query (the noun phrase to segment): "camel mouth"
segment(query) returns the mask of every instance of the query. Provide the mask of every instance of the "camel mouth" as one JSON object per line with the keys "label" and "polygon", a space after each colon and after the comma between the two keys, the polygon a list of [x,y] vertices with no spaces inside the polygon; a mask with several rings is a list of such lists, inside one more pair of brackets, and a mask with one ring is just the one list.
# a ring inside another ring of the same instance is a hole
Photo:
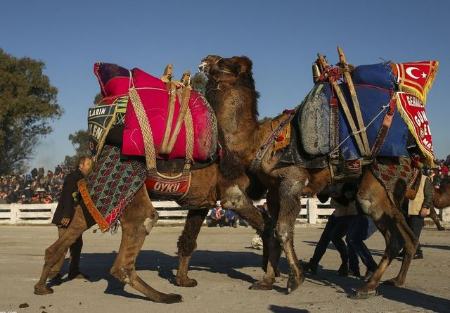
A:
{"label": "camel mouth", "polygon": [[200,73],[207,74],[209,67],[208,68],[208,63],[206,61],[202,61],[198,66],[198,69]]}

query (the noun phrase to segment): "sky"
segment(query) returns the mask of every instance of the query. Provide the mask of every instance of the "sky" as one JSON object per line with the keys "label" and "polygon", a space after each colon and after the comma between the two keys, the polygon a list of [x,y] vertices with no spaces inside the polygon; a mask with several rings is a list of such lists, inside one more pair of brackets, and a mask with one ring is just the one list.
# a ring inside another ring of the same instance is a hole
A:
{"label": "sky", "polygon": [[10,0],[1,2],[0,17],[0,48],[17,57],[29,57],[46,62],[45,73],[58,91],[58,102],[66,112],[60,119],[52,122],[54,132],[41,140],[30,163],[30,167],[53,167],[75,151],[67,137],[73,132],[87,128],[87,111],[100,89],[92,70],[96,61],[115,63],[128,68],[138,67],[157,76],[161,74],[166,64],[173,63],[177,77],[185,70],[195,71],[202,58],[210,54],[225,56],[246,55],[252,59],[256,88],[260,92],[259,107],[260,117],[272,117],[288,108],[293,108],[301,101],[312,86],[311,65],[319,52],[327,56],[330,63],[337,63],[336,45],[343,47],[349,62],[356,65],[377,63],[383,60],[402,62],[426,60],[439,60],[440,68],[427,101],[427,112],[431,125],[436,156],[442,158],[450,153],[450,105],[445,92],[450,92],[450,28],[448,21],[450,1],[363,1],[267,1],[263,0],[191,1],[118,1]]}

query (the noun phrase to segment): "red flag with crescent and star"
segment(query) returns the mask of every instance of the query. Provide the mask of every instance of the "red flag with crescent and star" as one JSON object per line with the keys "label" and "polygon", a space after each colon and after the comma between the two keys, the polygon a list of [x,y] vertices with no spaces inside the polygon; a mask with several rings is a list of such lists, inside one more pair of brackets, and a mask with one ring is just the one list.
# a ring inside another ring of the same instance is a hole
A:
{"label": "red flag with crescent and star", "polygon": [[425,112],[425,108],[421,100],[417,97],[408,93],[402,92],[396,92],[397,102],[397,107],[401,115],[415,139],[417,144],[430,165],[433,166],[434,162],[434,155],[432,143],[432,136],[430,130],[429,123]]}
{"label": "red flag with crescent and star", "polygon": [[410,93],[418,97],[425,105],[428,91],[431,87],[439,66],[439,61],[418,61],[420,62],[396,63],[392,63],[392,70],[401,91]]}

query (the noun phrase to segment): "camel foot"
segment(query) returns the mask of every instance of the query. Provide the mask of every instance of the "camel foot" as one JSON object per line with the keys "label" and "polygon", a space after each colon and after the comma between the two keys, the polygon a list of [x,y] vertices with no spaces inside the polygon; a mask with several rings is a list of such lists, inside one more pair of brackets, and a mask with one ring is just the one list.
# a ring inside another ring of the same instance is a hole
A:
{"label": "camel foot", "polygon": [[198,283],[197,282],[195,279],[192,279],[188,277],[183,278],[179,277],[176,277],[175,284],[176,286],[185,287],[193,287],[197,286]]}
{"label": "camel foot", "polygon": [[249,287],[249,289],[254,290],[272,290],[273,288],[273,283],[270,283],[264,280],[261,280],[256,282]]}
{"label": "camel foot", "polygon": [[385,285],[399,287],[403,285],[405,283],[400,281],[396,278],[392,278],[392,279],[387,280],[382,283]]}
{"label": "camel foot", "polygon": [[39,295],[45,295],[54,293],[54,290],[51,288],[45,285],[40,284],[36,284],[34,287],[34,294]]}
{"label": "camel foot", "polygon": [[166,294],[160,298],[158,302],[163,303],[169,304],[182,302],[182,296],[178,294]]}
{"label": "camel foot", "polygon": [[376,289],[372,290],[361,289],[360,289],[353,290],[353,293],[349,295],[349,298],[354,299],[368,299],[379,295],[377,290]]}
{"label": "camel foot", "polygon": [[303,275],[299,277],[295,277],[294,275],[290,274],[288,279],[287,286],[287,294],[289,294],[297,289],[303,283],[305,279]]}

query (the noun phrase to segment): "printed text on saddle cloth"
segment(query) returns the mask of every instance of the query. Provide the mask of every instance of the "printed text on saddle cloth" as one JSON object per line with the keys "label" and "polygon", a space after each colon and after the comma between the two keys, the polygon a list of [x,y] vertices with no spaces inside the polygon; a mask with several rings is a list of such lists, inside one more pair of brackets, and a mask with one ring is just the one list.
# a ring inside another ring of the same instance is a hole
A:
{"label": "printed text on saddle cloth", "polygon": [[426,116],[425,109],[424,105],[420,99],[412,95],[407,93],[399,92],[397,95],[397,100],[398,108],[403,116],[407,123],[409,128],[413,134],[415,138],[417,143],[424,154],[432,160],[434,157],[432,142],[432,138],[431,134],[428,120]]}

